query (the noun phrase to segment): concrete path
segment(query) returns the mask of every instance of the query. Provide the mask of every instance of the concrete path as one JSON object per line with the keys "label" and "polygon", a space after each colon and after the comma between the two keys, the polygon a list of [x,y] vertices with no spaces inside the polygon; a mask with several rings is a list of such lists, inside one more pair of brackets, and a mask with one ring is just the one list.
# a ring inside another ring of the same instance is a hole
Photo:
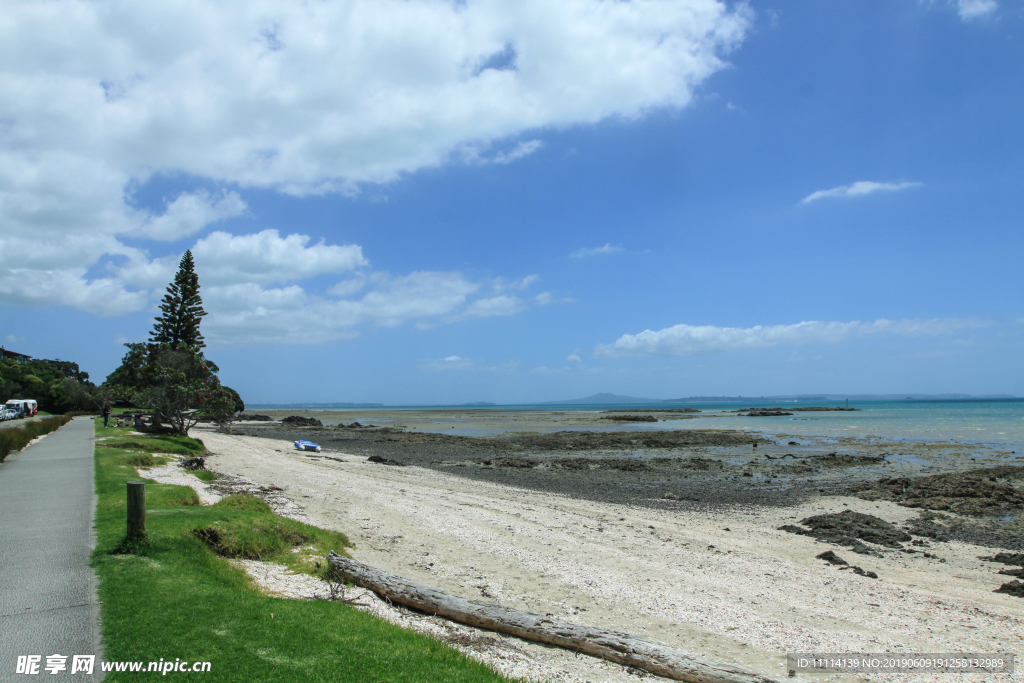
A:
{"label": "concrete path", "polygon": [[[99,670],[100,654],[99,607],[96,596],[96,578],[88,560],[94,544],[93,518],[95,509],[94,476],[94,432],[91,418],[77,418],[0,464],[0,681],[24,681],[36,678],[15,673],[18,655],[42,655],[38,676],[52,681],[99,681],[102,677]],[[73,655],[96,655],[93,676],[70,675]],[[48,655],[67,655],[66,669],[52,676],[45,669]]]}

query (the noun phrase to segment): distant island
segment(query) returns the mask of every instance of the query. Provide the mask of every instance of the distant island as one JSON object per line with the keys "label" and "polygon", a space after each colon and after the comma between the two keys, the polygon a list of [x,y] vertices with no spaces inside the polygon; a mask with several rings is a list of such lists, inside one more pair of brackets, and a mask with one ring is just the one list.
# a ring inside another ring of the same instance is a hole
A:
{"label": "distant island", "polygon": [[543,402],[537,405],[591,405],[614,404],[648,404],[713,403],[760,402],[773,401],[806,402],[851,400],[856,401],[940,400],[987,399],[1014,399],[1019,397],[1003,394],[978,396],[958,393],[938,394],[812,394],[761,396],[757,397],[747,396],[698,396],[670,399],[643,398],[609,393],[599,393],[583,398]]}

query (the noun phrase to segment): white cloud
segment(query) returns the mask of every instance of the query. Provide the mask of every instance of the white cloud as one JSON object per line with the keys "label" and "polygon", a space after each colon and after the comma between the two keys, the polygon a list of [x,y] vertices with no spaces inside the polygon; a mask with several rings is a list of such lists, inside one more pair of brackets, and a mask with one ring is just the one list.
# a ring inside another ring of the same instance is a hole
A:
{"label": "white cloud", "polygon": [[959,15],[965,22],[974,19],[993,13],[998,8],[998,4],[996,0],[955,0],[955,5]]}
{"label": "white cloud", "polygon": [[945,334],[962,329],[988,325],[985,321],[957,319],[914,319],[892,320],[880,319],[873,322],[829,322],[811,321],[788,325],[758,326],[747,328],[735,328],[711,326],[695,326],[682,324],[656,331],[647,330],[635,335],[625,334],[612,344],[597,346],[596,353],[607,356],[666,355],[699,355],[719,352],[751,350],[783,344],[834,343],[848,339],[882,334],[907,336]]}
{"label": "white cloud", "polygon": [[543,143],[539,140],[529,140],[531,141],[520,142],[514,149],[507,153],[498,153],[493,158],[491,162],[501,164],[507,164],[531,154],[540,148]]}
{"label": "white cloud", "polygon": [[603,247],[589,248],[582,248],[573,252],[568,256],[571,258],[580,259],[593,256],[613,254],[623,251],[622,246],[614,246],[607,242]]}
{"label": "white cloud", "polygon": [[556,297],[553,293],[545,291],[539,294],[534,297],[534,302],[538,305],[543,306],[558,303],[575,303],[576,299],[568,297],[560,298]]}
{"label": "white cloud", "polygon": [[[213,222],[244,214],[246,206],[238,191],[185,192],[156,216],[133,205],[132,190],[156,176],[194,178],[216,187],[266,188],[295,195],[358,191],[362,185],[390,182],[405,174],[471,156],[465,150],[505,149],[484,160],[508,164],[541,148],[539,132],[688,105],[697,86],[725,65],[724,56],[743,40],[751,21],[750,9],[713,0],[457,2],[426,0],[355,0],[314,3],[228,0],[218,3],[96,3],[79,0],[56,3],[5,2],[0,30],[0,225],[0,291],[23,303],[69,305],[110,312],[145,304],[126,278],[94,278],[92,267],[113,255],[129,258],[125,276],[147,281],[145,253],[125,247],[124,238],[173,240],[198,234]],[[58,246],[18,261],[6,235],[30,235]],[[52,277],[71,289],[28,290],[18,282]],[[15,276],[8,261],[34,273]]]}
{"label": "white cloud", "polygon": [[470,304],[461,314],[463,317],[485,317],[499,315],[512,315],[526,309],[522,300],[517,297],[504,295],[494,297],[478,299]]}
{"label": "white cloud", "polygon": [[164,213],[158,216],[150,216],[135,235],[147,237],[157,240],[174,240],[193,235],[212,223],[244,214],[247,204],[234,192],[226,192],[215,198],[211,198],[209,192],[199,192],[183,192],[173,201],[168,204]]}
{"label": "white cloud", "polygon": [[579,349],[575,349],[574,352],[567,357],[567,360],[571,362],[582,362],[582,359],[580,355]]}
{"label": "white cloud", "polygon": [[801,203],[805,204],[826,197],[851,197],[869,194],[878,191],[896,191],[924,185],[919,182],[883,183],[868,181],[859,181],[848,185],[842,186],[826,190],[817,191],[804,198]]}
{"label": "white cloud", "polygon": [[307,247],[310,238],[305,235],[294,234],[281,238],[277,230],[268,229],[255,234],[237,236],[217,231],[198,241],[192,249],[198,271],[203,270],[205,282],[211,284],[252,283],[266,284],[308,278],[327,273],[339,273],[368,265],[358,245],[326,245],[323,241]]}
{"label": "white cloud", "polygon": [[515,290],[525,290],[535,282],[539,280],[539,276],[534,274],[515,281],[507,281],[503,278],[496,278],[494,284],[495,291],[500,292],[510,289]]}

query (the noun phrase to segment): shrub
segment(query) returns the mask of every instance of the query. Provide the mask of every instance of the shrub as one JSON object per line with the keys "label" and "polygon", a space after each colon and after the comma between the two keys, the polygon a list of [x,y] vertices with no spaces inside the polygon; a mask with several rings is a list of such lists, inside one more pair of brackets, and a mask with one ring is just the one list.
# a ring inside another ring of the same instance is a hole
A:
{"label": "shrub", "polygon": [[4,461],[11,452],[19,451],[27,445],[35,438],[52,432],[71,421],[71,418],[66,416],[57,416],[29,422],[21,426],[0,430],[0,462]]}

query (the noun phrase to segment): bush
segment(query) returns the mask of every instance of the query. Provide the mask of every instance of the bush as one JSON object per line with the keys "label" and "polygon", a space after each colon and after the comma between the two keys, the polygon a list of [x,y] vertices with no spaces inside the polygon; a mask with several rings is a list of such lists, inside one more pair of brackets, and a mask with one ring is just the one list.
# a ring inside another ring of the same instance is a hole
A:
{"label": "bush", "polygon": [[19,451],[27,445],[35,438],[53,432],[71,420],[68,416],[57,416],[29,422],[22,426],[0,430],[0,462],[4,461],[11,452]]}

